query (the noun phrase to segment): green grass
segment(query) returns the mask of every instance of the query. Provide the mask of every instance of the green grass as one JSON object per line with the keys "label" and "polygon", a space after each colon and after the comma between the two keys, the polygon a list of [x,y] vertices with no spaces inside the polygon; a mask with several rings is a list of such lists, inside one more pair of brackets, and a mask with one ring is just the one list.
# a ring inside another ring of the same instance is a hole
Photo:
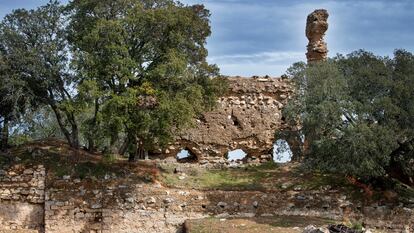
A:
{"label": "green grass", "polygon": [[75,177],[78,177],[82,179],[89,177],[103,178],[108,171],[111,170],[107,165],[107,164],[101,162],[97,163],[88,162],[84,162],[75,165],[74,172]]}
{"label": "green grass", "polygon": [[318,190],[327,187],[344,190],[348,192],[358,191],[356,194],[360,192],[351,185],[347,183],[344,177],[333,175],[322,174],[315,172],[304,171],[300,166],[295,166],[287,168],[273,163],[268,163],[258,166],[252,166],[244,168],[215,170],[192,167],[185,168],[185,179],[179,180],[180,174],[174,174],[174,166],[170,165],[164,165],[161,169],[161,179],[167,186],[174,187],[178,187],[193,188],[203,190],[268,190],[293,190],[300,187],[300,190]]}
{"label": "green grass", "polygon": [[[88,161],[87,157],[83,156],[73,157],[62,147],[51,146],[41,150],[40,155],[35,156],[26,149],[26,147],[16,147],[13,151],[13,156],[18,158],[16,163],[26,165],[43,164],[47,169],[49,174],[52,174],[57,177],[62,177],[68,175],[75,178],[82,178],[90,177],[103,178],[108,173],[113,173],[117,174],[121,171],[115,167],[117,166],[112,166],[116,161],[116,157],[109,155],[104,155],[101,160],[92,159]],[[8,161],[4,161],[4,163],[13,164],[13,162]],[[0,164],[3,163],[1,156],[0,158]]]}
{"label": "green grass", "polygon": [[277,171],[277,166],[268,164],[260,166],[237,169],[232,169],[208,170],[200,168],[190,168],[185,171],[186,175],[186,178],[182,180],[179,179],[179,175],[173,173],[174,167],[164,166],[162,169],[161,177],[166,185],[176,187],[190,187],[205,190],[213,189],[226,190],[262,190],[268,188],[263,185],[262,181],[272,176],[272,171]]}

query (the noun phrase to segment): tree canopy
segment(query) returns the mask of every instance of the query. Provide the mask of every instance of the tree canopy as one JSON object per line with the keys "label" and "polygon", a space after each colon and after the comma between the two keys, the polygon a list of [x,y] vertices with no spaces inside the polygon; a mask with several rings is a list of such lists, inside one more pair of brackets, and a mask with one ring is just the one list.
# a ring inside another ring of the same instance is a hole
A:
{"label": "tree canopy", "polygon": [[297,90],[295,98],[290,102],[285,111],[288,120],[293,124],[301,125],[301,133],[305,138],[305,160],[314,167],[327,171],[340,173],[365,178],[370,178],[391,175],[395,176],[409,183],[413,183],[414,159],[413,149],[414,141],[414,111],[414,55],[404,50],[396,50],[393,58],[375,56],[374,54],[361,50],[345,56],[340,55],[325,62],[307,65],[303,63],[296,63],[288,71],[288,75],[294,80]]}
{"label": "tree canopy", "polygon": [[0,25],[0,43],[3,50],[4,56],[12,73],[5,76],[4,80],[17,80],[27,90],[26,94],[30,94],[35,105],[47,105],[54,111],[57,120],[63,133],[71,146],[75,147],[79,147],[78,130],[73,102],[74,95],[71,90],[74,86],[74,76],[69,70],[69,57],[68,44],[66,38],[65,20],[63,16],[64,7],[60,5],[57,1],[51,1],[50,3],[35,10],[28,10],[22,9],[14,10],[13,13],[6,15]]}
{"label": "tree canopy", "polygon": [[[1,65],[9,67],[12,73],[2,75],[7,82],[16,81],[31,95],[34,111],[52,111],[55,117],[61,132],[72,147],[86,146],[91,150],[102,150],[112,153],[130,151],[133,155],[164,146],[173,139],[173,135],[191,124],[192,120],[203,111],[214,107],[217,96],[225,89],[224,80],[219,78],[218,67],[207,63],[206,39],[210,34],[209,11],[202,5],[187,6],[173,0],[74,0],[65,6],[56,1],[51,1],[46,5],[33,10],[18,9],[7,15],[0,24]],[[4,92],[16,96],[13,92]],[[50,120],[48,115],[44,120]]]}

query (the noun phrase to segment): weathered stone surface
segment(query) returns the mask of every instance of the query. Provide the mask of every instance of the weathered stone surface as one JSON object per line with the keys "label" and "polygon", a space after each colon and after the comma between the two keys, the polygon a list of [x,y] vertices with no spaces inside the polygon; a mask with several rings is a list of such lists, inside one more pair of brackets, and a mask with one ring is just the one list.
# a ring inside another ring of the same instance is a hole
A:
{"label": "weathered stone surface", "polygon": [[284,122],[282,114],[282,109],[292,94],[292,90],[290,81],[286,79],[276,78],[252,78],[232,77],[227,79],[229,80],[229,91],[218,100],[218,105],[216,110],[205,113],[198,119],[194,119],[195,127],[187,130],[178,137],[177,142],[169,147],[163,152],[166,157],[176,156],[179,151],[183,149],[187,150],[196,157],[195,161],[204,164],[223,164],[227,162],[226,156],[229,151],[241,149],[247,154],[246,160],[251,157],[249,161],[257,163],[266,162],[272,159],[272,156],[268,156],[272,151],[275,140],[274,136],[277,129],[283,130],[288,128]]}
{"label": "weathered stone surface", "polygon": [[43,230],[43,224],[44,208],[43,206],[45,195],[45,169],[42,165],[26,168],[20,165],[17,165],[2,171],[0,177],[0,232],[9,230],[20,231],[28,229],[36,230]]}
{"label": "weathered stone surface", "polygon": [[326,9],[318,9],[308,15],[307,19],[306,32],[306,36],[309,41],[307,48],[307,55],[306,53],[308,63],[316,62],[324,60],[327,58],[328,51],[326,42],[324,41],[324,37],[325,33],[328,29],[328,22],[327,22],[329,15]]}
{"label": "weathered stone surface", "polygon": [[315,226],[311,225],[309,226],[307,226],[302,233],[329,233],[329,231],[327,229],[317,228]]}
{"label": "weathered stone surface", "polygon": [[[304,190],[276,192],[272,191],[223,191],[217,190],[205,191],[189,189],[166,188],[157,183],[145,183],[141,180],[119,177],[115,179],[85,179],[81,180],[73,178],[66,180],[52,176],[46,176],[44,166],[37,166],[30,168],[22,166],[4,170],[3,174],[0,178],[0,188],[2,195],[0,199],[0,231],[29,230],[35,230],[48,233],[75,232],[167,232],[179,232],[184,222],[189,219],[199,219],[214,216],[222,218],[245,218],[273,216],[298,216],[327,218],[339,220],[344,218],[361,219],[369,226],[389,227],[400,230],[407,226],[409,230],[413,222],[413,210],[405,207],[367,206],[361,206],[357,203],[351,203],[346,196],[340,193],[317,190],[310,191]],[[29,173],[26,169],[32,169],[33,173]],[[350,203],[344,206],[344,201]],[[12,178],[19,181],[12,182]]]}

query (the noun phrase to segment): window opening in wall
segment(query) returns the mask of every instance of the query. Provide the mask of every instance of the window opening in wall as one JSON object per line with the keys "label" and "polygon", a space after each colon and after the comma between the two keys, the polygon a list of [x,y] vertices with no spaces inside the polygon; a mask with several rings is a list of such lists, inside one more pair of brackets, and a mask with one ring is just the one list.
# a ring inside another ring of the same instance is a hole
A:
{"label": "window opening in wall", "polygon": [[183,149],[179,152],[178,152],[176,157],[178,162],[195,162],[197,161],[197,157],[193,154],[187,149]]}
{"label": "window opening in wall", "polygon": [[236,149],[238,150],[229,151],[227,155],[228,162],[229,161],[237,161],[242,160],[247,156],[247,152],[246,154],[243,150],[240,149]]}
{"label": "window opening in wall", "polygon": [[273,161],[276,163],[286,163],[291,161],[292,157],[292,152],[289,145],[286,140],[279,139],[274,143],[273,152]]}

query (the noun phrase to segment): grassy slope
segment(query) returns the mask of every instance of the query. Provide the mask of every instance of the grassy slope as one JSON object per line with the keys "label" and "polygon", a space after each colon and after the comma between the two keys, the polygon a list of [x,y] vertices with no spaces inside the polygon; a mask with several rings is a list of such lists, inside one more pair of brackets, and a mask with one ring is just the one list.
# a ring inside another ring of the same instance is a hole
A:
{"label": "grassy slope", "polygon": [[285,166],[269,163],[260,166],[232,169],[210,170],[194,167],[184,169],[185,179],[180,179],[181,174],[174,174],[174,170],[175,166],[163,165],[161,169],[161,178],[164,183],[170,187],[189,188],[193,188],[203,190],[258,190],[262,191],[271,190],[273,191],[298,189],[303,190],[310,190],[331,188],[340,189],[347,192],[356,192],[355,195],[361,193],[355,187],[348,183],[343,176],[322,174],[315,172],[311,172],[304,170],[299,164],[283,165]]}

